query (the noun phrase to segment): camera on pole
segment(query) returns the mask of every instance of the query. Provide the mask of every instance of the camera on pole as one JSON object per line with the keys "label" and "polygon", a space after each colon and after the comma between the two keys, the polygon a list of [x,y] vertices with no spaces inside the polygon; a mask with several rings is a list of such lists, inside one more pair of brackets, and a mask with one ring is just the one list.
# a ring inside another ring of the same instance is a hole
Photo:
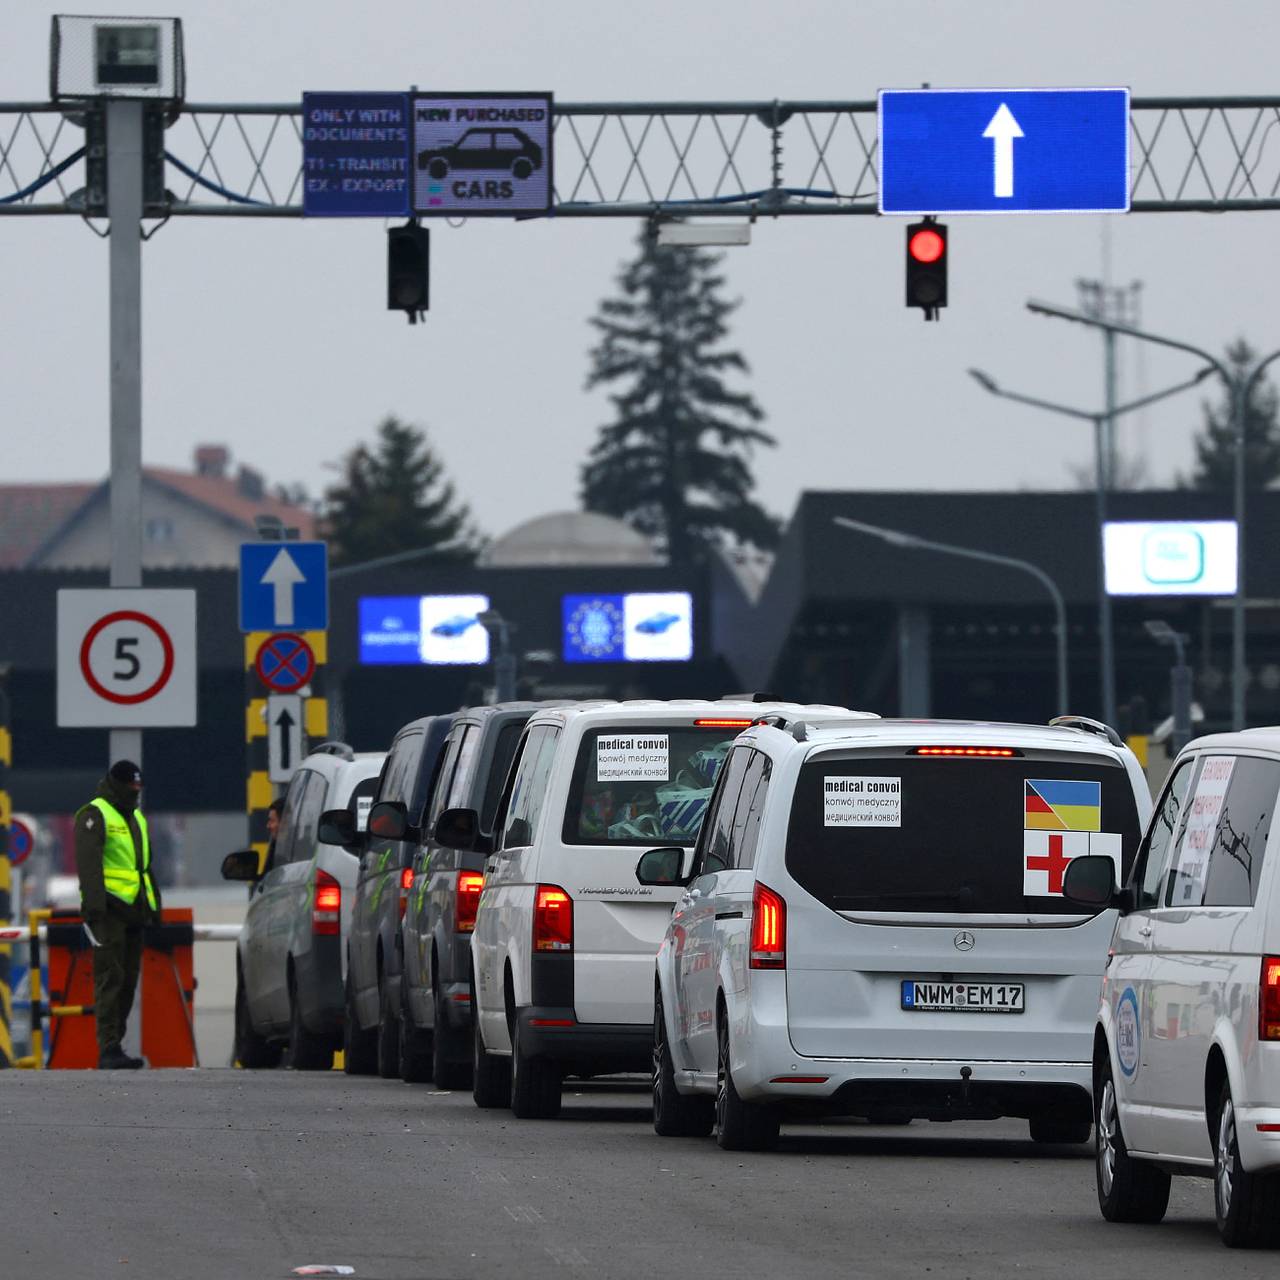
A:
{"label": "camera on pole", "polygon": [[906,301],[908,306],[923,309],[925,320],[935,320],[939,309],[947,305],[947,228],[930,217],[907,226],[906,252]]}
{"label": "camera on pole", "polygon": [[407,312],[409,323],[417,323],[418,317],[429,309],[429,230],[411,221],[403,225],[388,228],[388,286],[387,309]]}

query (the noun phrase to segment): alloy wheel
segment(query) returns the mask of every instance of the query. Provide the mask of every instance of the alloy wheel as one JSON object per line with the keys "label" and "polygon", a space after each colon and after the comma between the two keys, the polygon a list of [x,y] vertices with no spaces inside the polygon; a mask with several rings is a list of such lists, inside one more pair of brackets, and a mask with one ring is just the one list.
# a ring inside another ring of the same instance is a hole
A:
{"label": "alloy wheel", "polygon": [[1229,1096],[1224,1099],[1219,1119],[1217,1141],[1217,1168],[1215,1174],[1215,1186],[1220,1217],[1224,1220],[1230,1212],[1232,1197],[1232,1172],[1236,1139],[1233,1102]]}
{"label": "alloy wheel", "polygon": [[1099,1106],[1097,1142],[1097,1158],[1101,1185],[1104,1195],[1110,1195],[1114,1182],[1117,1156],[1118,1126],[1116,1099],[1113,1082],[1109,1078],[1105,1083]]}
{"label": "alloy wheel", "polygon": [[717,1078],[715,1113],[717,1132],[724,1132],[727,1115],[728,1101],[729,1063],[729,1047],[727,1027],[722,1022],[718,1034]]}

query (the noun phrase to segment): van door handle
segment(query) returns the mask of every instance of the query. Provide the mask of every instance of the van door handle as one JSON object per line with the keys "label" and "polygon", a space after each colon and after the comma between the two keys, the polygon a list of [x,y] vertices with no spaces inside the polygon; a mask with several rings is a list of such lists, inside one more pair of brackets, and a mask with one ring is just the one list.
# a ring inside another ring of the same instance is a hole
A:
{"label": "van door handle", "polygon": [[1151,925],[1144,925],[1139,928],[1138,932],[1142,937],[1146,938],[1151,936],[1153,931]]}

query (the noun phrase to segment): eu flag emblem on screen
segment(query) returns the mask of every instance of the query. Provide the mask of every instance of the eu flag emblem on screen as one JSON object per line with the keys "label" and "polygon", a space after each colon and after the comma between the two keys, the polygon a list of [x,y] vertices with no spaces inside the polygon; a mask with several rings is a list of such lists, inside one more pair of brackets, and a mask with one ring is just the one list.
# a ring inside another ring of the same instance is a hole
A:
{"label": "eu flag emblem on screen", "polygon": [[565,595],[562,604],[563,634],[563,656],[565,662],[610,662],[623,661],[625,636],[623,595]]}

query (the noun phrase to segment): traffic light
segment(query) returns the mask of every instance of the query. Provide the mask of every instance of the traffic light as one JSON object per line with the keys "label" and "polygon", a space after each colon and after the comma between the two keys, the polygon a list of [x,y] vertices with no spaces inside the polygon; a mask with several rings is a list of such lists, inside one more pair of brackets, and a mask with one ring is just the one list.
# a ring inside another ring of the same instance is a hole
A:
{"label": "traffic light", "polygon": [[407,312],[410,323],[416,323],[420,314],[429,308],[429,230],[412,221],[404,225],[388,228],[388,292],[387,309]]}
{"label": "traffic light", "polygon": [[906,287],[906,301],[908,306],[924,309],[924,320],[935,320],[939,309],[947,305],[947,227],[929,218],[907,226]]}

